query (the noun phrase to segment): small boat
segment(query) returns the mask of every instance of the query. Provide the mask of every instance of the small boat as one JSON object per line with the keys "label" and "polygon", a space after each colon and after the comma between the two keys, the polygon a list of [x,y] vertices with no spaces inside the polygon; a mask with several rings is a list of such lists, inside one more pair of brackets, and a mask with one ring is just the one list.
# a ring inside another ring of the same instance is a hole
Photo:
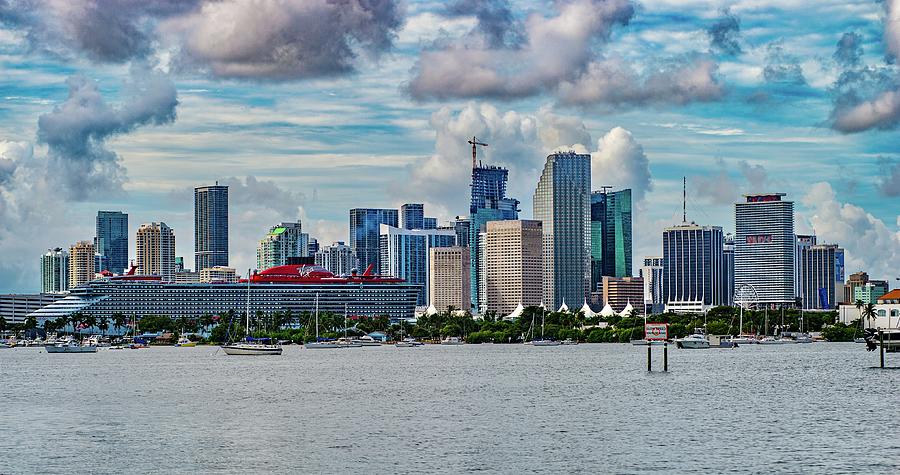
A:
{"label": "small boat", "polygon": [[234,343],[222,346],[222,348],[226,355],[281,355],[283,350],[279,344],[269,344],[270,338],[257,338],[247,337],[245,341]]}
{"label": "small boat", "polygon": [[424,346],[424,343],[418,341],[411,337],[407,337],[400,341],[395,343],[394,347],[415,347]]}
{"label": "small boat", "polygon": [[177,347],[195,347],[198,343],[189,339],[185,336],[181,336],[178,340],[175,345]]}
{"label": "small boat", "polygon": [[759,342],[755,335],[751,335],[741,334],[743,335],[733,336],[730,341],[737,344],[755,344]]}
{"label": "small boat", "polygon": [[866,343],[866,339],[862,337],[857,337],[859,338],[854,338],[853,342],[856,343]]}
{"label": "small boat", "polygon": [[305,343],[304,347],[307,349],[331,349],[342,348],[334,341],[319,337],[318,326],[319,295],[316,292],[315,309],[315,321],[316,341]]}
{"label": "small boat", "polygon": [[811,337],[808,333],[801,333],[794,335],[795,344],[796,343],[812,343],[813,339]]}
{"label": "small boat", "polygon": [[368,335],[364,335],[357,338],[352,339],[353,342],[361,345],[362,346],[382,346],[381,342]]}
{"label": "small boat", "polygon": [[345,348],[358,348],[364,346],[360,343],[357,343],[352,339],[345,337],[341,337],[336,342],[340,347]]}
{"label": "small boat", "polygon": [[794,340],[785,338],[776,338],[772,336],[766,336],[758,341],[758,344],[763,345],[778,345],[798,343]]}
{"label": "small boat", "polygon": [[696,332],[683,338],[675,340],[677,347],[685,349],[706,349],[710,348],[710,344],[705,334],[694,331]]}
{"label": "small boat", "polygon": [[534,340],[529,343],[533,346],[560,346],[561,342],[555,340],[549,339],[537,339],[539,340]]}
{"label": "small boat", "polygon": [[92,345],[83,345],[76,341],[72,340],[65,343],[57,343],[56,345],[48,346],[44,346],[47,353],[97,353],[97,347]]}
{"label": "small boat", "polygon": [[441,340],[441,345],[462,345],[465,343],[458,337],[452,336],[448,336]]}
{"label": "small boat", "polygon": [[[544,337],[545,317],[546,313],[542,310],[541,339],[533,339],[529,342],[525,343],[534,346],[545,347],[554,346],[560,346],[561,342],[550,339],[545,339]],[[532,327],[533,329],[534,322],[532,322]]]}
{"label": "small boat", "polygon": [[865,331],[865,337],[868,351],[872,351],[876,350],[878,346],[882,344],[882,337],[883,339],[883,347],[885,352],[900,352],[900,328],[890,328],[877,330],[873,328],[867,328]]}
{"label": "small boat", "polygon": [[133,340],[128,346],[129,349],[141,349],[149,347],[147,341],[140,338],[134,338]]}
{"label": "small boat", "polygon": [[577,345],[580,343],[576,340],[574,340],[570,338],[567,338],[561,342],[561,345]]}
{"label": "small boat", "polygon": [[120,350],[124,349],[124,346],[117,344],[116,345],[112,345],[107,348],[110,350]]}

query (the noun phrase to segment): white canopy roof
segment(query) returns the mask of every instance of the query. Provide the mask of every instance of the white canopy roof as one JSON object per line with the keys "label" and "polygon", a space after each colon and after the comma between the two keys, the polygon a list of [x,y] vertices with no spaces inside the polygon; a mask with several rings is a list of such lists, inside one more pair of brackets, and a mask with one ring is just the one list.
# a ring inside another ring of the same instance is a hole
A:
{"label": "white canopy roof", "polygon": [[565,313],[569,312],[569,309],[565,302],[566,301],[563,301],[561,306],[558,311],[560,313]]}
{"label": "white canopy roof", "polygon": [[430,316],[439,313],[432,303],[426,310],[425,313],[425,315]]}
{"label": "white canopy roof", "polygon": [[585,318],[590,318],[595,317],[596,313],[592,311],[585,299],[584,304],[580,310],[581,311]]}
{"label": "white canopy roof", "polygon": [[608,301],[603,308],[598,314],[602,317],[609,317],[614,316],[617,314],[616,313],[609,304]]}
{"label": "white canopy roof", "polygon": [[621,316],[625,317],[630,315],[630,314],[634,309],[634,308],[629,301],[626,306],[619,314]]}
{"label": "white canopy roof", "polygon": [[503,318],[503,320],[513,320],[521,316],[524,311],[524,307],[520,302],[513,312]]}

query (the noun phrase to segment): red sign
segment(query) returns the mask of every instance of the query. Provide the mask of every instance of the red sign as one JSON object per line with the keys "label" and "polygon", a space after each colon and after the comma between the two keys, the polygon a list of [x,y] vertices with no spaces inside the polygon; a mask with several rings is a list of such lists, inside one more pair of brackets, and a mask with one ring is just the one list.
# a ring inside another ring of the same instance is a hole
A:
{"label": "red sign", "polygon": [[758,235],[750,235],[746,236],[746,244],[754,244],[769,243],[773,242],[773,238],[771,234],[762,234]]}
{"label": "red sign", "polygon": [[778,195],[754,195],[752,196],[747,196],[745,200],[749,203],[756,202],[764,202],[781,201],[781,197]]}
{"label": "red sign", "polygon": [[668,323],[645,323],[645,339],[648,341],[664,341],[668,339]]}

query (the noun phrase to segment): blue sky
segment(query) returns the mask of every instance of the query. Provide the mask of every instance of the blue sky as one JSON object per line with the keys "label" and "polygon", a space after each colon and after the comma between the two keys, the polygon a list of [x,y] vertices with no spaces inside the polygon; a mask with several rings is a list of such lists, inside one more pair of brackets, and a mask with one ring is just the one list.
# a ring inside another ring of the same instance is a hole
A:
{"label": "blue sky", "polygon": [[193,260],[192,187],[217,181],[231,185],[231,263],[242,271],[255,265],[255,242],[276,222],[302,218],[304,229],[323,243],[347,239],[349,207],[391,207],[419,201],[442,221],[467,212],[469,150],[464,140],[474,134],[489,143],[484,160],[511,168],[510,195],[522,200],[523,217],[531,217],[531,198],[545,156],[554,149],[571,148],[593,153],[593,184],[635,188],[635,258],[659,254],[661,229],[680,220],[681,176],[688,177],[688,219],[733,230],[733,202],[748,192],[786,192],[796,203],[798,232],[816,232],[821,242],[837,242],[847,249],[847,271],[866,270],[880,279],[900,276],[898,117],[900,113],[896,60],[900,45],[898,1],[659,1],[638,3],[624,0],[539,2],[359,2],[225,0],[221,1],[0,1],[0,292],[39,290],[39,254],[91,237],[98,208],[129,212],[131,236],[142,222],[164,221],[175,229],[177,254]]}

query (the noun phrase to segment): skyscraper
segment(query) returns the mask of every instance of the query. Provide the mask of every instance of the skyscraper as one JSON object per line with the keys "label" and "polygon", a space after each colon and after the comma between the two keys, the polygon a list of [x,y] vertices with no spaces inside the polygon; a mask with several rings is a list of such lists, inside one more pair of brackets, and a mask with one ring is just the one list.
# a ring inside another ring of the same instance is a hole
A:
{"label": "skyscraper", "polygon": [[96,271],[95,266],[95,251],[92,241],[80,241],[70,247],[69,251],[68,288],[71,289],[86,283],[94,279]]}
{"label": "skyscraper", "polygon": [[382,224],[380,230],[381,274],[394,276],[404,279],[409,283],[420,285],[421,289],[417,303],[420,307],[429,305],[429,272],[430,249],[434,247],[451,247],[455,245],[455,232],[447,230],[409,230]]}
{"label": "skyscraper", "polygon": [[735,244],[735,286],[737,292],[743,285],[753,286],[761,304],[793,304],[796,291],[795,286],[795,271],[796,239],[794,231],[794,211],[793,202],[784,200],[785,193],[745,195],[745,201],[735,204],[736,237]]}
{"label": "skyscraper", "polygon": [[[137,273],[143,275],[159,275],[163,281],[169,282],[174,281],[175,273],[175,239],[174,230],[162,222],[158,223],[143,224],[138,228],[136,236],[136,259]],[[197,268],[196,272],[203,270]]]}
{"label": "skyscraper", "polygon": [[278,266],[287,265],[291,257],[307,257],[309,241],[308,234],[302,232],[302,223],[298,222],[284,222],[271,227],[266,236],[258,242],[257,251],[257,269],[261,271]]}
{"label": "skyscraper", "polygon": [[534,195],[534,218],[543,222],[543,259],[544,271],[543,282],[544,290],[543,295],[546,305],[558,308],[564,303],[575,306],[586,300],[589,294],[591,275],[590,261],[591,255],[590,199],[591,155],[572,152],[549,154]]}
{"label": "skyscraper", "polygon": [[825,244],[801,247],[798,255],[799,269],[799,296],[801,300],[802,307],[806,309],[832,309],[836,307],[837,301],[843,290],[843,250],[836,245]]}
{"label": "skyscraper", "polygon": [[469,236],[467,241],[470,248],[471,296],[473,312],[480,313],[480,300],[484,300],[486,294],[484,280],[481,272],[484,267],[480,261],[481,256],[485,253],[480,249],[479,235],[485,232],[487,222],[501,220],[518,220],[518,200],[506,197],[506,187],[508,176],[508,170],[500,167],[479,165],[473,168],[472,174],[470,214],[468,226]]}
{"label": "skyscraper", "polygon": [[199,271],[204,268],[219,266],[227,267],[229,262],[229,234],[228,211],[228,186],[217,185],[211,186],[198,187],[194,189],[195,251],[195,271]]}
{"label": "skyscraper", "polygon": [[663,231],[663,297],[666,311],[683,312],[702,312],[713,306],[723,305],[727,299],[725,270],[724,239],[722,228],[715,226],[700,226],[693,223],[685,223],[667,228]]}
{"label": "skyscraper", "polygon": [[423,220],[423,229],[435,229],[438,227],[437,224],[437,218],[431,217],[424,217]]}
{"label": "skyscraper", "polygon": [[644,290],[644,302],[647,313],[662,313],[665,303],[663,299],[663,257],[652,256],[644,258],[643,265],[640,270],[640,275],[643,280]]}
{"label": "skyscraper", "polygon": [[543,235],[541,222],[533,220],[508,220],[487,222],[484,243],[484,273],[486,292],[484,310],[497,312],[500,318],[514,311],[519,304],[526,306],[539,306],[543,301],[542,297],[543,287],[542,277],[543,273],[542,248]]}
{"label": "skyscraper", "polygon": [[315,255],[315,264],[323,267],[337,276],[350,275],[354,270],[358,270],[359,266],[358,260],[351,248],[342,241],[338,241],[329,246],[322,247]]}
{"label": "skyscraper", "polygon": [[400,209],[400,215],[401,227],[405,229],[425,229],[424,222],[424,205],[419,203],[408,203],[402,205]]}
{"label": "skyscraper", "polygon": [[128,214],[118,211],[98,211],[96,219],[95,252],[103,256],[102,262],[106,265],[96,271],[107,270],[117,274],[123,273],[128,266]]}
{"label": "skyscraper", "polygon": [[722,304],[728,306],[734,305],[735,277],[735,251],[734,236],[731,234],[726,234],[723,250],[725,271],[724,272],[724,286],[726,298]]}
{"label": "skyscraper", "polygon": [[429,289],[430,303],[440,312],[452,307],[457,310],[469,311],[471,305],[470,288],[470,269],[469,248],[455,246],[453,247],[434,247],[429,250]]}
{"label": "skyscraper", "polygon": [[349,211],[350,224],[350,247],[358,259],[361,272],[363,272],[371,265],[376,273],[381,269],[380,252],[380,226],[383,224],[394,227],[398,227],[398,211],[394,209],[356,208]]}
{"label": "skyscraper", "polygon": [[68,290],[69,257],[69,253],[60,248],[54,248],[41,256],[41,293],[60,293]]}
{"label": "skyscraper", "polygon": [[632,201],[630,188],[613,192],[597,191],[591,193],[591,291],[597,291],[602,276],[623,277],[630,277],[632,273]]}

